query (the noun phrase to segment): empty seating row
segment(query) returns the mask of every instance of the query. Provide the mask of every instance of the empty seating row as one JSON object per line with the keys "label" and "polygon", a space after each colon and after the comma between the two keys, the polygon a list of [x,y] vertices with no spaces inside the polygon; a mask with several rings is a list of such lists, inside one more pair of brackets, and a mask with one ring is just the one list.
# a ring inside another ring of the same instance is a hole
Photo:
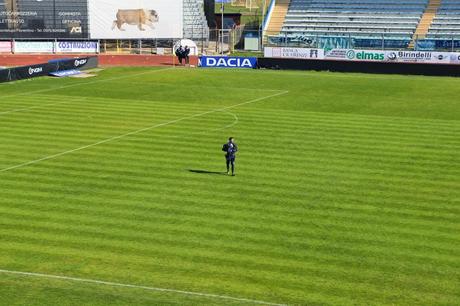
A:
{"label": "empty seating row", "polygon": [[403,2],[399,0],[292,0],[289,7],[283,26],[281,29],[280,36],[285,37],[313,36],[321,35],[371,37],[380,37],[382,36],[407,39],[411,38],[415,31],[422,15],[427,7],[428,0],[407,0]]}
{"label": "empty seating row", "polygon": [[460,39],[460,0],[442,0],[441,4],[433,21],[426,36],[427,39]]}

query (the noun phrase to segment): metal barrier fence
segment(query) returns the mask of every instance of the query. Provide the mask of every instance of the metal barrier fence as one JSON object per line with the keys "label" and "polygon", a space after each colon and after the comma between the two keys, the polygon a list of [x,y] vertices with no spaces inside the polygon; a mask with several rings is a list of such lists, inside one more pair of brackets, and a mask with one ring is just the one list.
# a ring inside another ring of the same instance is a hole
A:
{"label": "metal barrier fence", "polygon": [[[359,49],[382,50],[408,50],[425,51],[456,52],[460,51],[460,36],[437,38],[416,37],[412,38],[404,37],[395,37],[384,35],[370,37],[356,36],[295,35],[297,36],[275,33],[263,32],[259,29],[248,28],[244,26],[236,26],[230,29],[210,29],[200,40],[195,38],[193,48],[200,55],[230,54],[243,51],[250,52],[261,52],[264,47],[296,47],[322,49]],[[177,39],[107,40],[97,40],[71,39],[59,40],[53,39],[21,40],[0,40],[0,53],[93,53],[126,54],[172,54]],[[72,44],[78,47],[71,48]],[[97,48],[93,45],[97,43]]]}
{"label": "metal barrier fence", "polygon": [[265,31],[263,40],[264,46],[317,48],[322,49],[332,49],[336,48],[345,49],[362,49],[385,50],[405,50],[428,51],[453,52],[460,51],[460,36],[447,36],[435,38],[428,38],[424,36],[404,37],[400,37],[388,34],[375,35],[371,37],[367,36],[353,35],[309,35],[302,34],[296,35],[289,35],[285,33],[276,33]]}

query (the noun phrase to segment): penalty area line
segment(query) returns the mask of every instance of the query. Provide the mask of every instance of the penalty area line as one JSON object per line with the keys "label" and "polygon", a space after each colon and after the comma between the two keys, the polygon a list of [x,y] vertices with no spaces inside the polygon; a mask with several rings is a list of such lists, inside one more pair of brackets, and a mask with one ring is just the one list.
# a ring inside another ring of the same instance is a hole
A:
{"label": "penalty area line", "polygon": [[90,279],[56,275],[39,273],[16,271],[0,269],[0,273],[7,274],[18,275],[26,277],[33,277],[53,279],[77,282],[94,284],[110,286],[115,287],[119,287],[130,288],[161,292],[181,294],[183,295],[196,296],[226,300],[231,300],[241,302],[265,305],[281,306],[285,306],[287,304],[280,304],[251,299],[234,297],[230,296],[207,293],[180,290],[165,288],[154,287],[137,285],[114,282]]}
{"label": "penalty area line", "polygon": [[227,110],[246,105],[262,101],[271,98],[287,94],[290,91],[283,91],[278,93],[258,98],[248,101],[232,105],[225,107],[204,112],[193,115],[187,116],[166,122],[154,125],[136,130],[123,134],[112,137],[90,144],[73,149],[51,155],[38,159],[19,164],[12,166],[6,168],[0,169],[0,173],[24,167],[44,161],[49,160],[65,155],[110,142],[134,135],[157,128],[174,124],[185,120],[192,119],[214,113],[219,112],[224,112]]}

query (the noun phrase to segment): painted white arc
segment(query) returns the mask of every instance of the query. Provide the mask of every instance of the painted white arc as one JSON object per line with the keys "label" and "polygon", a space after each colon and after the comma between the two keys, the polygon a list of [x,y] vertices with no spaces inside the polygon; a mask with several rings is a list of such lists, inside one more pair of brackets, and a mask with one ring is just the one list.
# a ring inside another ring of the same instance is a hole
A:
{"label": "painted white arc", "polygon": [[16,271],[0,269],[0,273],[7,274],[18,275],[28,277],[35,277],[62,280],[94,284],[110,286],[115,287],[121,287],[139,289],[151,291],[174,293],[185,295],[196,296],[226,300],[230,300],[248,303],[258,304],[262,305],[285,306],[285,304],[280,304],[250,299],[233,297],[224,295],[188,291],[164,288],[128,284],[113,282],[98,280],[65,276],[28,272]]}
{"label": "painted white arc", "polygon": [[271,98],[286,94],[288,93],[288,91],[285,91],[274,94],[258,98],[252,100],[229,106],[217,109],[212,110],[197,114],[183,117],[181,118],[166,122],[147,127],[116,136],[99,141],[94,143],[70,150],[51,155],[38,159],[19,164],[2,169],[0,169],[0,173],[20,168],[34,164],[44,161],[56,158],[64,155],[83,150],[89,148],[123,138],[141,133],[146,131],[180,122],[186,120],[195,118],[203,116],[217,112],[221,112],[230,109],[245,105],[254,103]]}

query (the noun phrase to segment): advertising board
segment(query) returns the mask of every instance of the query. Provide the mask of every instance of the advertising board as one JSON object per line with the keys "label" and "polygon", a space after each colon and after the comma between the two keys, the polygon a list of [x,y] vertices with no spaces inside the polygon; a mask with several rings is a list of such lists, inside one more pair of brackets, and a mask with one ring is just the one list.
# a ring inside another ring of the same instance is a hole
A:
{"label": "advertising board", "polygon": [[451,61],[450,53],[444,52],[417,51],[386,51],[386,58],[388,61],[406,63],[420,63],[449,64]]}
{"label": "advertising board", "polygon": [[205,68],[257,68],[257,58],[253,57],[235,57],[213,56],[204,56],[199,58],[199,66]]}
{"label": "advertising board", "polygon": [[13,45],[13,49],[14,53],[53,53],[54,51],[54,42],[45,42],[25,41],[15,41]]}
{"label": "advertising board", "polygon": [[284,58],[330,60],[357,61],[382,62],[409,63],[449,64],[460,64],[460,53],[441,52],[421,51],[395,51],[347,49],[332,49],[325,51],[321,49],[299,48],[288,48],[266,47],[264,50],[264,56],[271,58]]}
{"label": "advertising board", "polygon": [[279,47],[264,47],[264,57],[283,58],[288,58],[309,59],[324,59],[324,49],[299,48]]}
{"label": "advertising board", "polygon": [[58,38],[62,39],[69,38],[88,38],[88,25],[87,0],[57,1],[59,0],[5,0],[0,3],[0,38],[36,38]]}
{"label": "advertising board", "polygon": [[12,42],[10,41],[0,41],[0,53],[11,53],[12,51]]}
{"label": "advertising board", "polygon": [[99,43],[94,41],[58,41],[60,42],[56,42],[55,51],[58,53],[99,53]]}
{"label": "advertising board", "polygon": [[90,35],[92,39],[127,39],[182,38],[183,32],[183,0],[115,0],[109,1],[89,0],[90,22]]}

